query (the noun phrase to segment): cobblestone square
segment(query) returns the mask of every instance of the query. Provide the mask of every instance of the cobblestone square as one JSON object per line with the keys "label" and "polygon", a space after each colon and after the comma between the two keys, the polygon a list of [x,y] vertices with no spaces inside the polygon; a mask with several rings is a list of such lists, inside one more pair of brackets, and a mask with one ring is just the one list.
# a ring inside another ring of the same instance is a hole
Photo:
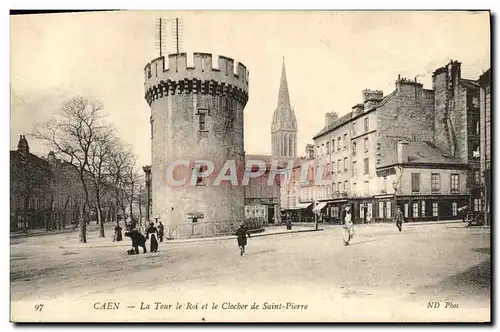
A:
{"label": "cobblestone square", "polygon": [[[250,237],[246,254],[241,258],[235,239],[227,239],[169,242],[161,244],[159,252],[127,256],[126,251],[131,246],[128,237],[122,243],[113,243],[110,238],[98,239],[96,231],[90,231],[88,244],[78,244],[77,232],[62,234],[11,239],[11,283],[12,317],[18,321],[36,319],[35,304],[44,304],[44,320],[85,321],[85,315],[91,313],[94,320],[116,321],[128,310],[132,321],[248,321],[248,310],[254,303],[260,306],[252,311],[252,320],[264,321],[490,321],[490,228],[465,228],[462,223],[428,225],[405,225],[401,233],[392,225],[358,226],[350,247],[343,245],[339,226],[325,226],[323,231]],[[119,303],[120,310],[99,309],[108,302]],[[179,304],[183,305],[181,309],[174,309]]]}

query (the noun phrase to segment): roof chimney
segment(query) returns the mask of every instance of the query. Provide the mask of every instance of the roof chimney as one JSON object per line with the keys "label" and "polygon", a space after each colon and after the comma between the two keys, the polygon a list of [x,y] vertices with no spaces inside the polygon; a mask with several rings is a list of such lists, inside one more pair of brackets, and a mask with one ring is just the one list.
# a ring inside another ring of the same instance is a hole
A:
{"label": "roof chimney", "polygon": [[406,141],[400,140],[397,143],[397,163],[400,164],[406,163],[408,160],[407,155],[405,155],[405,150],[408,143]]}
{"label": "roof chimney", "polygon": [[325,127],[329,125],[338,119],[338,114],[335,112],[327,112],[329,113],[325,113]]}
{"label": "roof chimney", "polygon": [[368,110],[380,103],[383,99],[383,92],[379,90],[375,90],[365,89],[362,92],[364,107],[365,110]]}

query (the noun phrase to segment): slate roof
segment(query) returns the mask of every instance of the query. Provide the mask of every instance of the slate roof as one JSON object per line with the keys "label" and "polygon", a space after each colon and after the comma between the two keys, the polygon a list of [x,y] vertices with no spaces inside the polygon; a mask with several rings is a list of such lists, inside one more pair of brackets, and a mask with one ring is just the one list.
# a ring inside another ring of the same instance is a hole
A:
{"label": "slate roof", "polygon": [[[425,142],[408,142],[408,143],[403,150],[403,159],[408,161],[402,164],[419,164],[423,163],[427,164],[444,165],[455,165],[460,164],[464,166],[468,164],[459,159],[455,158],[451,155],[442,151],[431,142],[423,141]],[[387,155],[381,158],[380,166],[377,168],[381,168],[398,163],[397,162],[396,155],[396,150],[394,150],[394,155]],[[394,139],[394,147],[396,148],[397,141]]]}
{"label": "slate roof", "polygon": [[380,103],[373,107],[369,109],[362,111],[364,112],[357,113],[353,111],[350,112],[341,117],[337,120],[324,127],[321,131],[314,136],[313,139],[315,139],[343,125],[348,122],[353,118],[357,117],[359,114],[363,114],[375,109],[383,105],[395,94],[396,90],[390,94],[384,97]]}

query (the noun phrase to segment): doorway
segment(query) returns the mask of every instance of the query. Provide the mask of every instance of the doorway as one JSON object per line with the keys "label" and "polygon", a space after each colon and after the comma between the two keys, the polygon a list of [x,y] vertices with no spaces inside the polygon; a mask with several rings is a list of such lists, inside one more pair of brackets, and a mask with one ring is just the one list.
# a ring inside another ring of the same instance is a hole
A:
{"label": "doorway", "polygon": [[268,223],[270,223],[274,224],[275,220],[274,215],[275,214],[274,211],[275,210],[273,205],[268,205],[268,212],[267,216],[268,220],[267,219]]}

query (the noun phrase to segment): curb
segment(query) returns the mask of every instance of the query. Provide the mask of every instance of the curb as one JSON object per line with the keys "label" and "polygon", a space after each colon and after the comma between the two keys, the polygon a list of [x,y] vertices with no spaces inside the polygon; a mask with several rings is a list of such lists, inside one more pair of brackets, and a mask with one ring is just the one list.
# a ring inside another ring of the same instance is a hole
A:
{"label": "curb", "polygon": [[283,231],[271,233],[258,233],[251,237],[256,237],[267,236],[285,234],[299,233],[310,232],[323,231],[324,229],[319,228],[316,230],[317,229],[303,230],[299,230],[293,231],[295,230],[287,231]]}

